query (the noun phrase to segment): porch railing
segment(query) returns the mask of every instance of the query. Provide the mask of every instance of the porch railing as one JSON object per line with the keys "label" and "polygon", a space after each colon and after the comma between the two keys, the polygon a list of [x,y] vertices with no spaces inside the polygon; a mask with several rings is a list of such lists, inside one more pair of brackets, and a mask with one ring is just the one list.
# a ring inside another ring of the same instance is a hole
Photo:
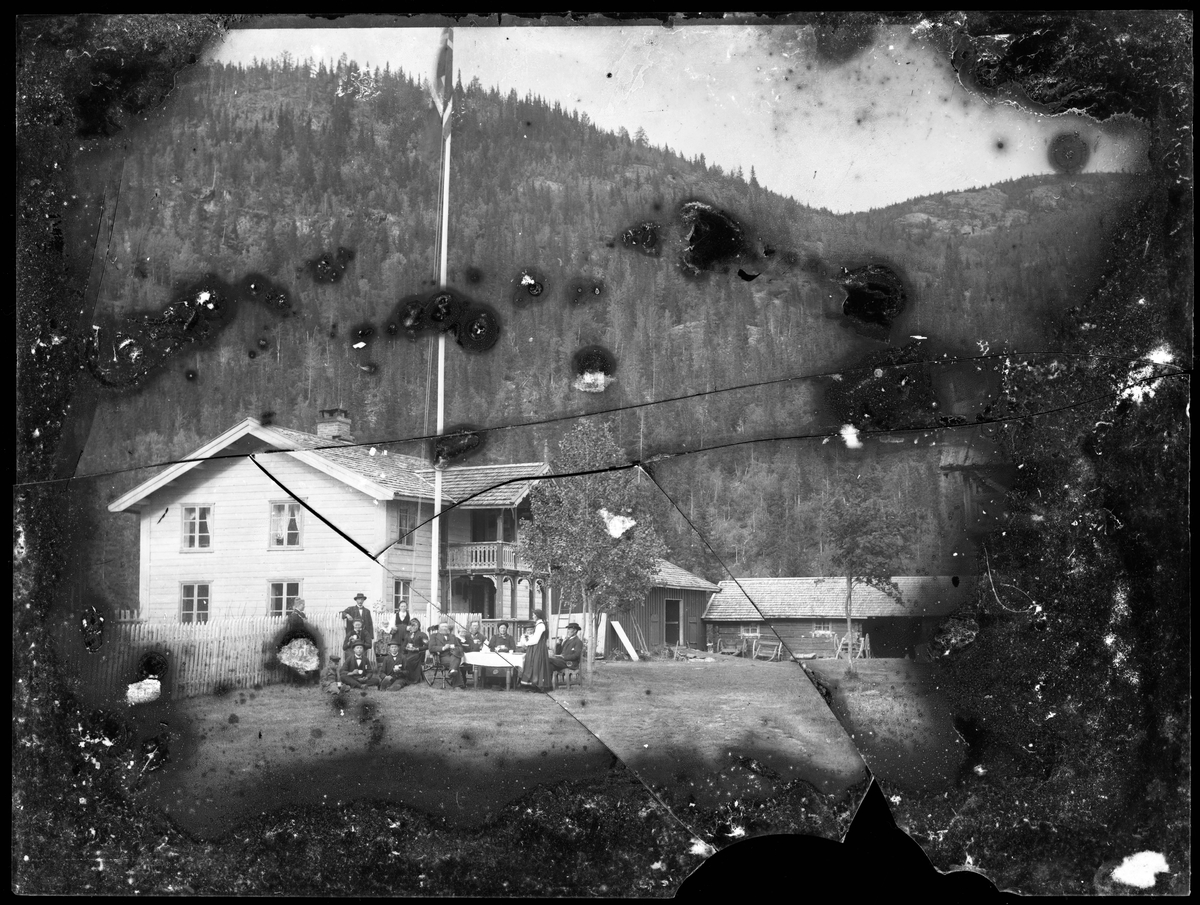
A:
{"label": "porch railing", "polygon": [[517,557],[516,544],[501,542],[484,542],[480,543],[456,544],[448,545],[445,568],[454,571],[479,572],[510,571],[532,572],[530,565]]}

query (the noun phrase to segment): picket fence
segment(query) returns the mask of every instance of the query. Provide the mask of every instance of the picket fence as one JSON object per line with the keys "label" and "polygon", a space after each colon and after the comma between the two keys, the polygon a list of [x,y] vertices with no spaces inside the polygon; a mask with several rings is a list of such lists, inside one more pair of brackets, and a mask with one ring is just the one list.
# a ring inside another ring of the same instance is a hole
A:
{"label": "picket fence", "polygon": [[[281,617],[256,616],[213,620],[202,624],[182,624],[161,622],[128,622],[116,620],[104,626],[103,643],[95,653],[86,650],[79,624],[73,622],[60,624],[55,633],[55,646],[65,673],[72,675],[90,692],[105,697],[123,698],[128,685],[139,680],[139,666],[148,654],[158,654],[166,660],[167,672],[163,687],[164,694],[174,699],[210,694],[221,689],[246,688],[289,681],[295,674],[289,667],[278,664],[276,646],[287,621]],[[324,655],[339,653],[344,634],[341,614],[334,612],[312,616],[307,622],[324,644]]]}

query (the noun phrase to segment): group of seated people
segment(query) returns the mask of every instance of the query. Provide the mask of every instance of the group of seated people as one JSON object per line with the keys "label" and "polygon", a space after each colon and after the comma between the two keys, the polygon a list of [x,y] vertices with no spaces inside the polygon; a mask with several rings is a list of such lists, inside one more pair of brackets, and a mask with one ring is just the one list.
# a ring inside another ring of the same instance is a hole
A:
{"label": "group of seated people", "polygon": [[[509,631],[508,623],[500,623],[491,638],[484,638],[478,620],[470,623],[469,629],[456,635],[451,631],[449,618],[442,618],[436,631],[427,636],[421,629],[420,619],[399,613],[394,630],[389,635],[386,654],[376,666],[369,655],[373,646],[361,619],[352,620],[343,647],[343,657],[332,657],[324,676],[324,687],[331,692],[339,691],[343,686],[356,689],[376,687],[382,690],[405,687],[422,681],[422,672],[427,653],[432,664],[440,664],[446,671],[447,687],[464,690],[466,685],[462,664],[467,654],[484,650],[500,653],[514,652],[524,647]],[[560,653],[549,657],[552,669],[578,668],[583,652],[579,625],[571,623]]]}

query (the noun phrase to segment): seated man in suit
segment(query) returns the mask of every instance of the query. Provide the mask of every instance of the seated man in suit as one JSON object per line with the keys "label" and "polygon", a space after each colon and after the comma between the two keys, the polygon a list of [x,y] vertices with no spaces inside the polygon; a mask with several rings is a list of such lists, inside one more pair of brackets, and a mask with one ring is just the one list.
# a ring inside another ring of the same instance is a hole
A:
{"label": "seated man in suit", "polygon": [[552,670],[557,672],[567,668],[578,669],[583,655],[583,643],[579,633],[581,626],[573,622],[567,625],[568,637],[564,640],[560,654],[550,655],[549,660]]}
{"label": "seated man in suit", "polygon": [[382,661],[379,674],[379,686],[381,691],[386,690],[395,685],[401,689],[409,684],[404,675],[404,660],[401,654],[400,644],[395,641],[391,641],[388,646],[388,653]]}
{"label": "seated man in suit", "polygon": [[453,688],[460,689],[465,688],[465,682],[460,669],[464,654],[461,643],[457,637],[451,633],[449,619],[443,619],[439,622],[438,631],[430,635],[428,650],[434,658],[449,669],[448,677]]}
{"label": "seated man in suit", "polygon": [[370,686],[376,686],[380,683],[378,677],[372,675],[370,664],[365,655],[365,643],[360,640],[353,642],[352,653],[347,658],[341,673],[341,681],[346,685],[352,688],[364,688]]}
{"label": "seated man in suit", "polygon": [[482,650],[487,643],[481,631],[481,627],[479,621],[472,621],[468,631],[462,635],[460,639],[465,652],[476,652]]}
{"label": "seated man in suit", "polygon": [[516,639],[509,634],[509,627],[507,623],[500,623],[495,634],[488,640],[487,644],[488,648],[494,651],[503,653],[515,650],[516,644]]}

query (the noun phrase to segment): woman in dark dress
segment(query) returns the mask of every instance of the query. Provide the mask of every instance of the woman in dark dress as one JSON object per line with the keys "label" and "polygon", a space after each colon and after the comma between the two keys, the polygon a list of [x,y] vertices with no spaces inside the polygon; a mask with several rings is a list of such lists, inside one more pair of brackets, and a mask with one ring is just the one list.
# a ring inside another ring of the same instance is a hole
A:
{"label": "woman in dark dress", "polygon": [[539,609],[534,611],[536,622],[531,641],[526,650],[520,681],[522,687],[543,692],[551,690],[552,672],[548,657],[548,634],[544,611]]}
{"label": "woman in dark dress", "polygon": [[420,620],[414,617],[409,620],[406,636],[401,648],[404,660],[403,677],[404,682],[408,684],[420,682],[422,677],[422,665],[428,645],[428,636],[421,631]]}

